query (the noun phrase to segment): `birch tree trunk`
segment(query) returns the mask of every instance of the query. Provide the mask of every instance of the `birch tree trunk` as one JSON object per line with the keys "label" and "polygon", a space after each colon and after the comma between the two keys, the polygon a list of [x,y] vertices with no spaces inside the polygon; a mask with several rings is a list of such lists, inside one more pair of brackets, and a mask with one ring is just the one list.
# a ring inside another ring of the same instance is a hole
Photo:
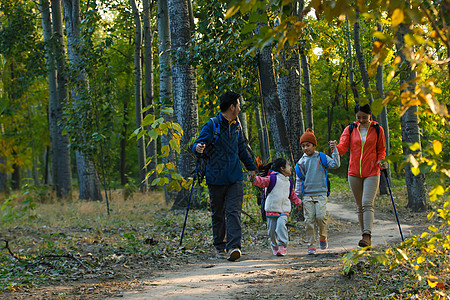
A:
{"label": "birch tree trunk", "polygon": [[[80,44],[80,0],[63,0],[64,17],[67,35],[67,44],[70,67],[77,75],[74,79],[74,85],[72,88],[72,101],[74,106],[78,106],[84,100],[82,95],[87,95],[89,90],[89,81],[84,66],[83,60],[80,53],[78,47]],[[81,151],[76,151],[75,153],[77,166],[80,194],[78,198],[88,200],[102,200],[102,197],[97,172],[91,160]]]}
{"label": "birch tree trunk", "polygon": [[72,180],[71,161],[68,136],[63,134],[64,126],[64,116],[63,109],[69,100],[68,81],[68,75],[65,45],[63,31],[61,0],[51,0],[51,9],[53,25],[54,46],[56,66],[56,72],[57,98],[53,117],[56,123],[56,133],[54,137],[56,141],[56,150],[52,155],[52,164],[56,165],[54,176],[54,184],[56,184],[57,196],[59,198],[72,197]]}
{"label": "birch tree trunk", "polygon": [[[424,211],[427,197],[427,193],[425,183],[425,176],[422,172],[416,176],[412,173],[410,164],[405,164],[405,175],[408,197],[408,202],[407,207],[411,208],[414,211]],[[405,157],[418,152],[422,150],[420,148],[415,152],[410,149],[409,145],[417,143],[421,146],[421,141],[419,127],[418,110],[418,106],[410,106],[401,118],[402,143],[404,143],[403,152]],[[407,82],[407,89],[401,90],[401,94],[411,92],[410,96],[414,97],[415,84],[410,82],[417,75],[411,70],[411,66],[403,51],[405,34],[410,30],[407,24],[401,23],[396,34],[397,40],[397,54],[401,59],[400,87]]]}
{"label": "birch tree trunk", "polygon": [[357,58],[359,65],[361,75],[365,91],[366,97],[370,104],[373,102],[373,97],[371,91],[369,79],[364,57],[361,46],[360,35],[360,18],[359,11],[360,10],[356,9],[356,18],[354,26],[354,37],[355,49]]}
{"label": "birch tree trunk", "polygon": [[[173,108],[172,82],[170,54],[171,44],[168,9],[167,0],[158,0],[158,39],[159,43],[158,47],[159,55],[159,84],[160,88],[159,95],[159,100],[162,108]],[[166,185],[165,190],[165,200],[167,204],[175,200],[176,194],[168,189]],[[171,150],[168,156],[163,158],[163,163],[171,162],[177,165],[175,152]],[[169,134],[161,136],[161,146],[169,145],[169,143],[172,137],[172,132],[169,130]],[[173,122],[173,115],[170,114],[160,113],[166,122]],[[169,175],[169,184],[172,179]]]}
{"label": "birch tree trunk", "polygon": [[351,36],[348,18],[346,16],[346,27],[347,31],[346,38],[347,36],[348,54],[347,58],[348,60],[348,73],[350,85],[353,95],[355,102],[359,102],[359,96],[354,78],[354,69],[353,62],[352,47]]}
{"label": "birch tree trunk", "polygon": [[305,94],[305,100],[306,122],[306,128],[310,128],[314,131],[313,114],[313,108],[312,91],[310,77],[309,65],[307,57],[304,53],[303,49],[301,52],[301,63],[303,74],[303,79]]}
{"label": "birch tree trunk", "polygon": [[[183,177],[188,178],[191,174],[195,167],[194,159],[192,155],[191,149],[188,149],[188,143],[196,134],[198,130],[197,86],[195,69],[190,62],[187,53],[190,46],[191,31],[189,17],[188,0],[168,0],[168,6],[170,25],[173,66],[172,73],[174,108],[174,117],[176,122],[179,123],[184,133],[182,140],[182,146],[184,150],[179,154],[177,167],[178,171]],[[175,208],[182,208],[186,207],[189,196],[189,191],[183,189],[177,196],[173,206]]]}
{"label": "birch tree trunk", "polygon": [[255,106],[255,118],[258,130],[258,135],[259,145],[263,163],[266,164],[269,162],[270,156],[270,150],[269,139],[268,135],[267,128],[265,125],[265,121],[264,123],[261,116],[260,104],[258,102]]}
{"label": "birch tree trunk", "polygon": [[277,85],[283,117],[285,122],[293,157],[293,162],[297,161],[303,154],[300,144],[300,138],[304,131],[303,118],[300,93],[301,89],[300,82],[300,58],[295,49],[286,44],[279,58],[278,74],[279,74]]}
{"label": "birch tree trunk", "polygon": [[[386,106],[384,106],[378,118],[379,123],[383,127],[385,135],[386,147],[386,155],[389,155],[390,151],[389,125],[388,122],[387,110]],[[376,79],[376,86],[378,97],[384,99],[385,95],[384,93],[383,74],[383,65],[379,64],[377,68]],[[384,175],[381,175],[380,182],[380,194],[384,195],[388,193],[388,189],[386,179]],[[388,176],[389,181],[391,182],[390,171],[390,166],[387,170]],[[381,24],[378,23],[377,26],[378,31],[383,31]]]}
{"label": "birch tree trunk", "polygon": [[278,113],[282,110],[278,93],[273,61],[272,48],[269,44],[263,48],[259,54],[258,59],[259,76],[261,85],[262,105],[266,119],[269,124],[275,150],[278,155],[283,155],[290,160],[293,161],[293,157],[290,146],[284,118],[283,119],[283,114]]}
{"label": "birch tree trunk", "polygon": [[40,0],[41,19],[43,31],[43,35],[45,46],[46,63],[48,82],[49,89],[48,112],[48,116],[50,139],[50,150],[52,159],[54,160],[51,165],[52,167],[52,182],[55,183],[57,174],[57,122],[56,118],[57,100],[56,67],[54,54],[55,52],[54,47],[50,44],[53,33],[50,9],[50,4],[49,0]]}
{"label": "birch tree trunk", "polygon": [[[151,106],[151,108],[146,111],[145,115],[151,114],[152,115],[156,115],[153,106],[154,99],[153,90],[153,44],[153,33],[152,33],[150,20],[151,16],[151,5],[149,0],[143,0],[143,13],[144,35],[144,66],[145,74],[144,72],[145,84],[145,107]],[[147,172],[156,168],[157,141],[153,140],[148,144],[147,149],[147,153],[149,160],[151,157],[151,161],[147,167]],[[156,177],[156,172],[148,178],[148,182],[151,183]]]}
{"label": "birch tree trunk", "polygon": [[[142,46],[142,28],[141,21],[138,9],[135,0],[130,0],[131,5],[134,18],[135,28],[135,39],[134,43],[135,51],[134,56],[135,92],[135,108],[136,128],[140,128],[143,120],[142,111],[142,68],[141,64]],[[145,193],[148,189],[148,184],[145,179],[146,175],[146,170],[145,166],[146,160],[145,143],[143,135],[137,142],[138,157],[139,173],[139,177],[140,191]]]}

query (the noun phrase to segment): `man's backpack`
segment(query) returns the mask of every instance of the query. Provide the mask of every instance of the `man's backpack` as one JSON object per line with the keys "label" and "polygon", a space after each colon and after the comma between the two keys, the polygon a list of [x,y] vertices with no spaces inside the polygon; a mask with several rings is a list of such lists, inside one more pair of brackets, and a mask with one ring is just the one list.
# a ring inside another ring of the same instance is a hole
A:
{"label": "man's backpack", "polygon": [[[276,184],[277,178],[277,173],[272,173],[268,176],[270,176],[269,186],[263,192],[259,202],[260,206],[261,215],[263,220],[266,221],[266,217],[265,204],[267,197],[271,191],[272,191]],[[290,199],[291,195],[293,188],[293,181],[289,178],[290,184],[290,188],[289,197]]]}
{"label": "man's backpack", "polygon": [[[325,172],[327,183],[327,198],[330,194],[330,183],[329,178],[327,172],[327,165],[328,167],[327,157],[325,153],[319,152],[320,160],[325,170]],[[295,171],[297,175],[302,181],[302,194],[305,195],[304,188],[304,182],[305,182],[303,174],[302,174],[298,164],[296,164],[295,167]]]}

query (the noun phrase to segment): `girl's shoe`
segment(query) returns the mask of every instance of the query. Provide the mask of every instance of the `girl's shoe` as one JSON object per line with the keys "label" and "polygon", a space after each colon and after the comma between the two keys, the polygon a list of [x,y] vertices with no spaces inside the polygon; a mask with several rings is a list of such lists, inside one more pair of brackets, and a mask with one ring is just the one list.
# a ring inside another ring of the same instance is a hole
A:
{"label": "girl's shoe", "polygon": [[273,255],[277,255],[278,251],[279,247],[278,249],[278,246],[271,246],[272,251]]}
{"label": "girl's shoe", "polygon": [[280,245],[279,247],[278,245],[278,250],[276,254],[278,256],[285,256],[287,254],[287,250],[285,246]]}
{"label": "girl's shoe", "polygon": [[316,248],[308,248],[308,253],[307,251],[308,255],[315,255],[316,253]]}
{"label": "girl's shoe", "polygon": [[371,235],[369,234],[363,234],[362,237],[363,238],[359,241],[358,246],[363,247],[371,247]]}

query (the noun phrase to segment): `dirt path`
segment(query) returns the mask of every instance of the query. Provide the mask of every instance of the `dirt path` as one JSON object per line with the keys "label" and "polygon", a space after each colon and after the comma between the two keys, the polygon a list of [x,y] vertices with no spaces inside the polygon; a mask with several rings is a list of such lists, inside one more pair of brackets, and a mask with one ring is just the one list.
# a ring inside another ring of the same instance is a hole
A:
{"label": "dirt path", "polygon": [[[318,249],[318,255],[312,256],[306,254],[306,243],[300,239],[291,240],[288,249],[288,255],[284,257],[272,256],[268,248],[258,252],[246,253],[245,248],[242,258],[234,263],[221,259],[211,258],[200,264],[188,266],[177,272],[162,272],[153,276],[146,283],[149,287],[139,291],[127,292],[122,295],[124,299],[171,299],[249,299],[262,298],[295,299],[316,298],[320,293],[333,294],[334,288],[343,281],[347,280],[344,276],[340,275],[342,254],[356,247],[360,237],[359,227],[355,213],[336,203],[328,203],[328,209],[333,219],[349,226],[343,226],[344,230],[329,236],[329,248],[323,251]],[[383,221],[378,219],[374,221],[374,235],[372,241],[373,245],[382,245],[401,242],[397,224],[394,217],[392,221]],[[415,227],[402,224],[403,233],[405,238],[411,235]]]}

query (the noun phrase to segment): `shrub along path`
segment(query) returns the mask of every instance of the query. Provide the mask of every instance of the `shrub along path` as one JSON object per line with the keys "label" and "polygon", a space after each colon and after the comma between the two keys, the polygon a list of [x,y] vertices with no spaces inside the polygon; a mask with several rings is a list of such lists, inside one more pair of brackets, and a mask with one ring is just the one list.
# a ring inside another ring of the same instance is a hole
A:
{"label": "shrub along path", "polygon": [[[328,203],[328,210],[331,215],[330,219],[329,246],[328,250],[318,250],[317,256],[306,255],[306,243],[303,239],[303,235],[291,233],[287,256],[279,257],[273,256],[268,248],[262,247],[248,249],[244,247],[241,259],[235,262],[231,262],[213,257],[205,257],[205,260],[194,262],[176,271],[164,271],[153,273],[151,277],[144,281],[144,288],[136,291],[120,292],[116,295],[128,299],[248,299],[317,299],[330,297],[345,298],[351,299],[360,288],[354,279],[341,275],[342,265],[341,256],[356,247],[361,236],[356,214],[353,210],[354,206],[346,205],[339,203]],[[374,231],[372,241],[374,249],[381,249],[389,245],[401,242],[397,223],[393,214],[381,216],[376,213],[374,224]],[[402,228],[405,238],[423,231],[424,226],[402,224]]]}

